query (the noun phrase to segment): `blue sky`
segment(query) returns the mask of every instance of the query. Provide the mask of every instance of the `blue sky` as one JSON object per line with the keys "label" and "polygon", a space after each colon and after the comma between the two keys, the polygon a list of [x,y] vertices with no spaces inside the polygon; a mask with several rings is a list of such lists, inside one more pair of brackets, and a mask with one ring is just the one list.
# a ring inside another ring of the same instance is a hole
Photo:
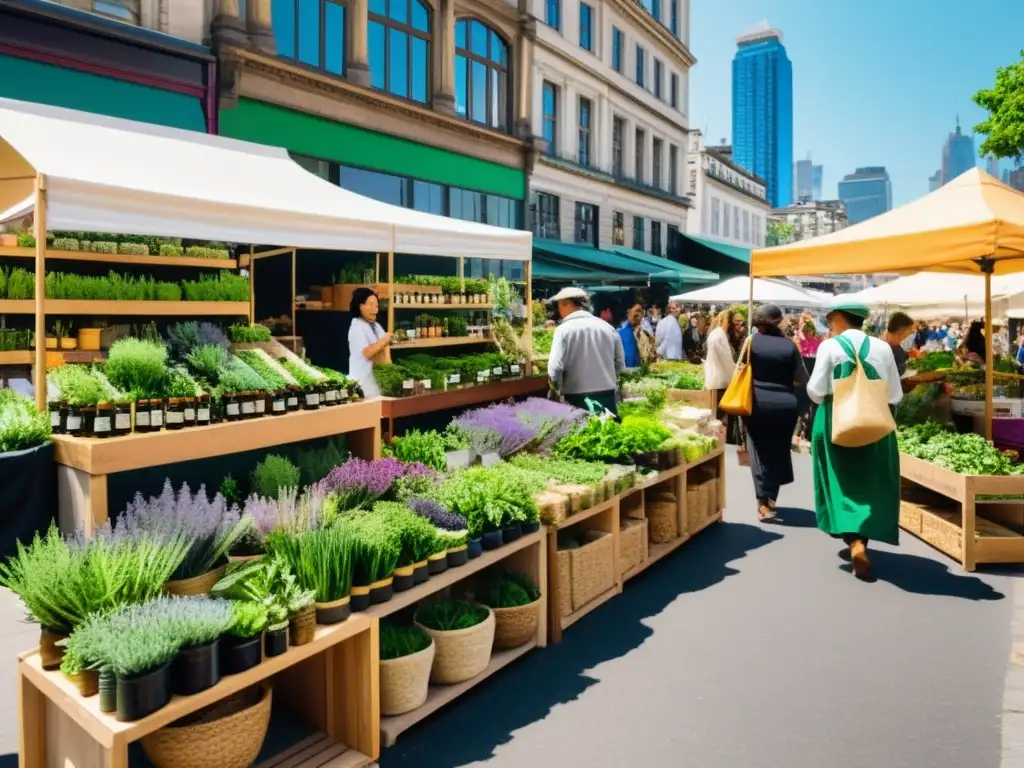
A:
{"label": "blue sky", "polygon": [[928,193],[928,177],[940,167],[942,145],[959,112],[964,131],[970,131],[986,114],[970,100],[976,90],[993,84],[996,67],[1018,61],[1024,44],[1024,2],[1020,0],[772,0],[691,0],[691,48],[699,63],[691,70],[690,125],[705,131],[709,143],[731,135],[731,62],[736,50],[735,37],[764,20],[782,31],[794,74],[794,159],[802,159],[811,151],[814,162],[824,164],[824,197],[835,198],[837,181],[859,166],[886,165],[892,182],[894,206]]}

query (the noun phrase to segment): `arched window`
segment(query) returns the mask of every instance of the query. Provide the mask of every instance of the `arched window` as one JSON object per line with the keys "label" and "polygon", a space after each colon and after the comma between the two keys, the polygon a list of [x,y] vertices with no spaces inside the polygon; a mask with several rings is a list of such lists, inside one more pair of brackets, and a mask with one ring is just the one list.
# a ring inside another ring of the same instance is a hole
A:
{"label": "arched window", "polygon": [[346,6],[343,0],[271,0],[272,21],[278,54],[282,57],[341,76],[345,71]]}
{"label": "arched window", "polygon": [[510,130],[509,46],[495,31],[481,21],[473,19],[463,19],[456,22],[455,98],[457,113],[472,121],[494,128],[506,131]]}
{"label": "arched window", "polygon": [[429,102],[430,76],[430,10],[421,0],[369,0],[368,40],[371,83],[373,87],[410,100],[425,103]]}

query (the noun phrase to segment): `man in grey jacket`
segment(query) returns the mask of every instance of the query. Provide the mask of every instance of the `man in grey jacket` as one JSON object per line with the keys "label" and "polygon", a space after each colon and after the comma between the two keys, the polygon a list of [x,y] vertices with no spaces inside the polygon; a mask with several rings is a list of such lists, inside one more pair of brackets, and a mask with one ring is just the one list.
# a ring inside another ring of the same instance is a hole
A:
{"label": "man in grey jacket", "polygon": [[587,294],[580,288],[565,288],[552,298],[561,319],[555,331],[548,362],[548,375],[555,389],[572,405],[586,409],[586,399],[594,400],[617,416],[616,398],[617,375],[625,369],[624,351],[620,337],[611,325],[583,309]]}

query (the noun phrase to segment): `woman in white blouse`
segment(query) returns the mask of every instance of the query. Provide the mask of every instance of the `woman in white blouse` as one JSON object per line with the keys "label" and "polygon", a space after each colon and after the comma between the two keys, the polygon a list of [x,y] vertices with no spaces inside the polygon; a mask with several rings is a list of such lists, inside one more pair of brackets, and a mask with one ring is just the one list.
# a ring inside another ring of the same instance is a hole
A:
{"label": "woman in white blouse", "polygon": [[348,341],[350,353],[349,376],[360,384],[366,398],[377,397],[381,394],[373,373],[373,360],[389,346],[393,334],[385,331],[376,320],[379,309],[378,296],[370,289],[363,286],[354,291],[350,306],[351,322],[348,334]]}
{"label": "woman in white blouse", "polygon": [[[734,322],[742,319],[742,315],[737,314],[735,318],[731,310],[725,309],[715,317],[713,327],[707,337],[706,344],[707,354],[704,367],[705,389],[713,391],[716,404],[729,386],[735,369],[736,353],[729,332],[735,330]],[[738,445],[743,445],[745,440],[740,419],[718,411],[717,416],[726,426],[727,442]]]}
{"label": "woman in white blouse", "polygon": [[902,398],[900,378],[892,350],[886,342],[866,335],[861,329],[870,312],[867,307],[839,298],[826,317],[832,337],[821,344],[807,389],[810,399],[819,405],[815,415],[811,439],[816,515],[819,529],[835,537],[841,537],[848,546],[855,576],[863,580],[871,580],[871,568],[866,548],[869,539],[898,545],[900,494],[899,454],[894,432],[873,444],[856,448],[837,446],[832,443],[832,400],[834,380],[848,377],[855,369],[854,353],[858,356],[868,379],[887,381],[890,407],[897,405]]}

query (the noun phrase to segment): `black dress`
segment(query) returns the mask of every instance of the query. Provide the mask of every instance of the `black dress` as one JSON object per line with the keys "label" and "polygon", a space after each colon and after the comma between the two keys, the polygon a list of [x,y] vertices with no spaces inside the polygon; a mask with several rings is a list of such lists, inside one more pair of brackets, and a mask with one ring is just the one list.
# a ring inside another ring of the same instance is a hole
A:
{"label": "black dress", "polygon": [[753,337],[750,353],[750,363],[753,375],[753,406],[751,415],[743,420],[747,437],[746,442],[757,498],[761,501],[777,499],[781,486],[793,482],[791,446],[800,411],[800,403],[793,382],[805,385],[808,377],[800,352],[792,340],[780,335],[758,333]]}

